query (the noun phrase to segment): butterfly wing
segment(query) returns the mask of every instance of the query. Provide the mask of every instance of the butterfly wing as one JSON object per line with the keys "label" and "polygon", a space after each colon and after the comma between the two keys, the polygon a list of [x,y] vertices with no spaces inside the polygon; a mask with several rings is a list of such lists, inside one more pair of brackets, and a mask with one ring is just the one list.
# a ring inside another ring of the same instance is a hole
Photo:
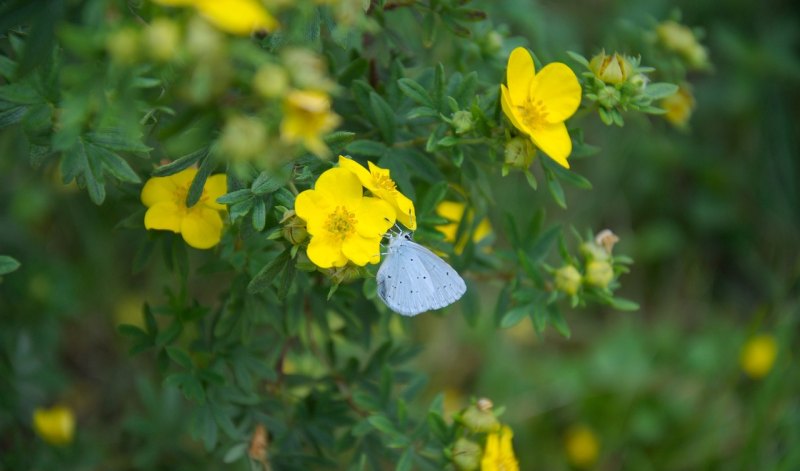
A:
{"label": "butterfly wing", "polygon": [[466,291],[466,285],[464,281],[456,271],[446,262],[440,257],[425,247],[413,242],[409,242],[412,253],[415,261],[419,260],[428,276],[429,283],[431,287],[430,293],[430,297],[423,299],[423,306],[425,310],[432,310],[441,308],[451,304],[461,298]]}

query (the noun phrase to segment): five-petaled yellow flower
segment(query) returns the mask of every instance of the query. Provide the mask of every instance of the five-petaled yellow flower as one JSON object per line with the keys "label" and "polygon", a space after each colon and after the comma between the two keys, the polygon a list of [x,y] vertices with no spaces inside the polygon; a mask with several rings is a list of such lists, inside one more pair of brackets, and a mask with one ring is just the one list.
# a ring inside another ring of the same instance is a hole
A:
{"label": "five-petaled yellow flower", "polygon": [[[458,227],[464,215],[466,208],[466,204],[461,202],[447,201],[442,201],[437,206],[435,212],[440,216],[450,221],[451,223],[435,226],[436,230],[443,234],[446,242],[454,244],[454,252],[461,255],[466,245],[469,238],[465,235],[456,242],[456,238]],[[488,219],[484,218],[477,226],[472,234],[472,239],[473,243],[478,244],[489,236],[492,232],[492,227]],[[473,213],[470,209],[467,213],[467,224],[472,224]]]}
{"label": "five-petaled yellow flower", "polygon": [[199,201],[190,208],[185,205],[189,188],[197,172],[197,168],[188,168],[168,177],[153,177],[146,182],[141,192],[141,200],[148,208],[144,221],[146,229],[167,230],[181,234],[188,245],[200,249],[208,249],[219,243],[223,227],[223,222],[220,212],[226,209],[224,205],[217,203],[216,199],[227,192],[226,174],[213,175],[208,178]]}
{"label": "five-petaled yellow flower", "polygon": [[261,30],[272,31],[278,27],[278,22],[263,6],[259,0],[153,0],[157,3],[168,6],[190,6],[195,8],[202,16],[219,29],[237,35],[248,35],[255,30]]}
{"label": "five-petaled yellow flower", "polygon": [[743,347],[740,356],[740,363],[743,370],[750,378],[758,379],[767,375],[772,368],[776,359],[778,351],[778,347],[775,339],[772,335],[766,334],[760,334],[748,340]]}
{"label": "five-petaled yellow flower", "polygon": [[678,128],[685,128],[688,123],[696,104],[695,100],[690,88],[685,84],[680,86],[676,93],[662,99],[660,105],[666,112],[664,115],[665,119]]}
{"label": "five-petaled yellow flower", "polygon": [[519,47],[512,51],[507,66],[507,87],[501,84],[501,105],[506,116],[519,131],[529,136],[533,143],[547,155],[565,168],[570,168],[567,159],[572,149],[571,140],[564,122],[575,113],[581,102],[581,87],[573,71],[563,63],[552,63],[547,65],[537,75],[532,57],[526,49]]}
{"label": "five-petaled yellow flower", "polygon": [[362,185],[359,180],[351,171],[344,168],[332,168],[322,173],[316,182],[314,189],[301,192],[297,197],[295,203],[295,214],[307,222],[307,230],[311,237],[307,250],[308,257],[316,265],[322,268],[340,267],[346,265],[348,260],[361,267],[369,263],[374,264],[380,262],[380,243],[384,234],[395,222],[395,210],[386,202],[378,198],[363,196]]}
{"label": "five-petaled yellow flower", "polygon": [[280,135],[283,140],[290,143],[301,142],[310,151],[320,157],[328,157],[329,150],[321,137],[336,128],[340,122],[340,117],[331,111],[331,101],[328,95],[323,92],[315,91],[300,91],[296,90],[289,93],[284,102],[284,116],[280,126]]}
{"label": "five-petaled yellow flower", "polygon": [[519,471],[519,466],[514,453],[512,444],[513,432],[508,426],[503,426],[498,432],[490,433],[487,437],[486,444],[481,462],[481,471]]}
{"label": "five-petaled yellow flower", "polygon": [[46,442],[50,444],[59,446],[69,444],[73,439],[75,427],[75,418],[72,410],[64,406],[55,406],[49,409],[35,408],[33,416],[33,424],[35,432]]}
{"label": "five-petaled yellow flower", "polygon": [[390,171],[379,167],[368,161],[369,171],[353,160],[343,156],[339,156],[339,166],[352,172],[358,178],[362,185],[374,195],[390,204],[395,210],[397,220],[411,230],[416,230],[417,227],[414,206],[411,200],[397,190],[395,182],[390,177]]}

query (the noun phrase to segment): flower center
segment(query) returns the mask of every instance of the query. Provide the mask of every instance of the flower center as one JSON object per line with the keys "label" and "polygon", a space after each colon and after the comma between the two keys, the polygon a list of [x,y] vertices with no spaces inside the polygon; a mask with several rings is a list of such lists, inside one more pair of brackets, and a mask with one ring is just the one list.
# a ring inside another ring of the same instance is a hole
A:
{"label": "flower center", "polygon": [[545,126],[548,113],[541,99],[533,100],[529,98],[524,105],[517,106],[519,113],[524,124],[531,129],[538,129]]}
{"label": "flower center", "polygon": [[357,220],[356,222],[355,214],[349,211],[343,206],[338,206],[328,217],[325,227],[333,236],[342,240],[355,231]]}
{"label": "flower center", "polygon": [[205,188],[203,190],[199,199],[195,205],[190,208],[186,207],[186,201],[188,196],[190,185],[188,186],[179,186],[174,190],[173,195],[174,200],[178,207],[187,212],[200,207],[208,198]]}
{"label": "flower center", "polygon": [[393,193],[397,191],[395,182],[391,178],[386,175],[380,174],[372,174],[373,182],[377,188],[385,191]]}

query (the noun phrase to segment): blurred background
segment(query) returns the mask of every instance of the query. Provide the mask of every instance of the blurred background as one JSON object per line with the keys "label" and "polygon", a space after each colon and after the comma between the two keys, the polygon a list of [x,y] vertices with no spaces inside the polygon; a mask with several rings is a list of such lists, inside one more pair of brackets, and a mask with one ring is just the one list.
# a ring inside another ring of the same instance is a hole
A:
{"label": "blurred background", "polygon": [[[680,10],[681,22],[702,31],[713,69],[688,75],[696,106],[684,130],[658,116],[626,118],[626,127],[606,126],[595,116],[579,117],[586,141],[603,149],[598,155],[573,161],[573,169],[592,181],[592,191],[567,188],[568,210],[559,209],[545,191],[532,192],[520,174],[493,181],[498,203],[525,222],[531,207],[546,206],[550,217],[584,230],[610,228],[621,238],[617,250],[635,259],[631,273],[622,277],[622,296],[640,303],[639,311],[622,313],[606,308],[563,309],[573,332],[567,340],[551,329],[538,338],[528,320],[506,330],[495,330],[494,305],[500,284],[483,283],[478,298],[482,311],[473,326],[453,309],[446,315],[425,315],[405,327],[423,350],[415,364],[428,374],[427,396],[445,390],[445,407],[454,412],[479,396],[506,407],[502,419],[515,429],[514,445],[523,469],[748,469],[800,469],[800,376],[796,372],[800,262],[796,252],[800,231],[798,147],[800,98],[800,15],[794,2],[543,1],[499,0],[476,2],[506,34],[504,48],[525,43],[541,57],[578,67],[563,53],[569,49],[590,57],[602,48],[639,56],[647,66],[648,37],[642,34]],[[0,252],[24,261],[23,267],[0,283],[0,451],[30,447],[31,434],[7,432],[14,423],[30,421],[31,411],[52,400],[54,391],[75,410],[78,446],[52,450],[36,459],[40,470],[66,461],[86,469],[198,469],[218,469],[186,432],[186,403],[178,391],[160,386],[150,358],[130,357],[115,325],[141,323],[141,303],[163,298],[158,270],[135,271],[137,254],[131,249],[137,234],[111,227],[142,208],[113,204],[96,207],[81,190],[61,184],[53,167],[32,170],[13,136],[0,133]],[[7,454],[4,469],[23,469]],[[495,228],[503,224],[489,212]]]}

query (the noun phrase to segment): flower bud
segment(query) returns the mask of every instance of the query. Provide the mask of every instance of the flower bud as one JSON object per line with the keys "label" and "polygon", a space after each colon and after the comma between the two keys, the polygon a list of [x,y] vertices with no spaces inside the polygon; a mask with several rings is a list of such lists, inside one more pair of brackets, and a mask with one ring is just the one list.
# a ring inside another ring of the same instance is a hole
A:
{"label": "flower bud", "polygon": [[486,409],[485,405],[474,404],[469,406],[462,412],[460,421],[468,428],[474,432],[481,433],[493,432],[499,430],[500,424],[491,409],[491,408]]}
{"label": "flower bud", "polygon": [[609,259],[609,253],[601,246],[592,241],[588,241],[590,242],[585,242],[579,247],[579,251],[587,261],[597,260],[600,261],[604,261]]}
{"label": "flower bud", "polygon": [[614,108],[618,105],[620,101],[621,95],[619,90],[611,86],[606,86],[598,92],[598,100],[599,104],[608,109]]}
{"label": "flower bud", "polygon": [[289,76],[284,68],[273,64],[264,64],[258,68],[253,79],[253,88],[258,94],[265,98],[274,98],[279,97],[285,94],[289,87]]}
{"label": "flower bud", "polygon": [[515,137],[506,142],[504,150],[504,161],[505,165],[522,170],[527,169],[531,164],[535,156],[536,151],[531,144],[529,139],[519,137]]}
{"label": "flower bud", "polygon": [[557,290],[571,296],[576,295],[581,285],[581,274],[573,265],[567,265],[558,269],[555,274],[555,286]]}
{"label": "flower bud", "polygon": [[474,125],[472,114],[471,112],[463,110],[459,110],[454,113],[452,117],[452,124],[454,128],[456,134],[460,135],[468,132],[473,129],[473,123]]}
{"label": "flower bud", "polygon": [[134,62],[138,58],[139,50],[139,37],[136,30],[129,28],[123,28],[111,34],[106,41],[106,48],[113,61],[122,64],[129,64]]}
{"label": "flower bud", "polygon": [[595,244],[603,248],[609,256],[612,253],[614,245],[620,240],[618,236],[608,229],[604,229],[598,233],[595,237]]}
{"label": "flower bud", "polygon": [[591,60],[589,65],[590,69],[599,79],[605,83],[615,85],[625,82],[633,71],[633,67],[626,57],[617,53],[610,55],[606,55],[604,51],[599,54],[594,56]]}
{"label": "flower bud", "polygon": [[308,239],[308,234],[305,222],[300,218],[294,215],[294,211],[288,211],[282,222],[282,236],[293,245],[299,245]]}
{"label": "flower bud", "polygon": [[365,267],[361,267],[350,264],[344,266],[324,270],[335,284],[345,284],[367,277],[368,273]]}
{"label": "flower bud", "polygon": [[600,288],[606,288],[613,279],[614,277],[613,269],[610,263],[605,260],[592,260],[586,263],[586,271],[585,280],[587,284]]}
{"label": "flower bud", "polygon": [[310,50],[299,48],[286,49],[282,56],[283,63],[288,66],[295,84],[300,88],[324,91],[330,90],[333,86],[327,75],[327,67],[325,61],[319,56]]}
{"label": "flower bud", "polygon": [[640,90],[644,90],[649,82],[649,78],[644,74],[641,73],[633,75],[629,80],[630,83]]}
{"label": "flower bud", "polygon": [[188,52],[193,56],[199,58],[218,57],[223,51],[223,38],[220,32],[200,17],[196,16],[189,22],[187,33],[186,45]]}
{"label": "flower bud", "polygon": [[152,58],[159,61],[166,62],[170,60],[177,54],[180,38],[180,32],[177,24],[172,20],[165,18],[156,18],[144,32],[144,37],[145,49]]}
{"label": "flower bud", "polygon": [[228,119],[223,130],[219,143],[219,150],[221,154],[234,160],[247,160],[252,159],[260,155],[266,147],[267,139],[267,131],[263,124],[255,118],[240,116],[235,116]]}
{"label": "flower bud", "polygon": [[454,464],[459,471],[474,471],[479,469],[482,453],[481,448],[477,443],[462,437],[457,440],[453,446],[452,453],[452,460]]}
{"label": "flower bud", "polygon": [[491,31],[486,35],[483,46],[484,52],[488,54],[493,55],[499,52],[503,45],[503,36],[496,31]]}
{"label": "flower bud", "polygon": [[686,85],[681,85],[676,93],[661,100],[660,105],[666,112],[663,117],[677,128],[682,128],[686,127],[690,119],[695,106],[695,101],[691,91]]}

